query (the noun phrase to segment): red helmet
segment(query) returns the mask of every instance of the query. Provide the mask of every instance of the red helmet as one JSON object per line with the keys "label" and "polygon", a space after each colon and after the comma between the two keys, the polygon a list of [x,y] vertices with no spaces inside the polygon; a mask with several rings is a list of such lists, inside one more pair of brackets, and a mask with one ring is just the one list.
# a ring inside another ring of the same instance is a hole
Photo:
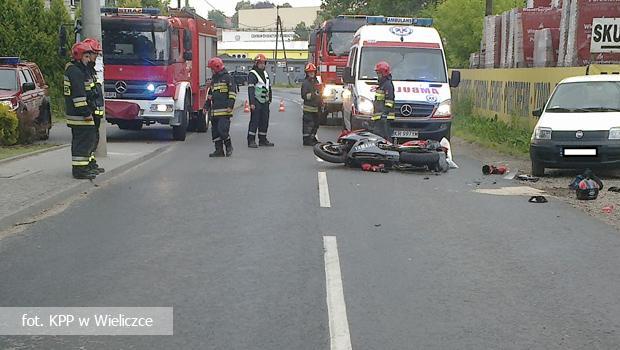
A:
{"label": "red helmet", "polygon": [[305,67],[304,71],[307,72],[316,72],[317,70],[316,66],[312,63],[308,63]]}
{"label": "red helmet", "polygon": [[375,71],[383,76],[391,74],[391,69],[390,65],[387,62],[383,61],[379,61],[375,66]]}
{"label": "red helmet", "polygon": [[207,67],[211,69],[215,72],[217,73],[223,70],[224,70],[224,64],[221,58],[217,57],[212,57],[214,58],[209,59],[207,66]]}
{"label": "red helmet", "polygon": [[255,58],[255,62],[261,62],[266,63],[267,61],[267,59],[265,55],[263,54],[258,54]]}
{"label": "red helmet", "polygon": [[84,54],[89,52],[93,52],[93,50],[89,44],[84,42],[78,42],[72,46],[72,56],[74,60],[81,60]]}
{"label": "red helmet", "polygon": [[86,38],[88,39],[83,40],[83,43],[90,45],[92,49],[92,51],[98,54],[100,54],[102,51],[102,47],[100,42],[95,39],[90,38]]}

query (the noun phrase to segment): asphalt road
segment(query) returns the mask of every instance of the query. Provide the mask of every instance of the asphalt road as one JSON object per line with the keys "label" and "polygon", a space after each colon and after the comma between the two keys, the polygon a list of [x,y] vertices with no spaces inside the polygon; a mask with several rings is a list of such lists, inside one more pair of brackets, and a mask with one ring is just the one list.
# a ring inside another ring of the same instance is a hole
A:
{"label": "asphalt road", "polygon": [[[474,188],[512,186],[512,182],[500,179],[480,179],[478,163],[455,149],[459,169],[437,176],[421,173],[367,173],[317,161],[310,148],[301,147],[301,108],[287,99],[287,113],[277,113],[280,97],[297,100],[296,91],[278,91],[272,109],[270,139],[277,144],[274,149],[248,149],[245,144],[248,116],[239,111],[231,127],[235,151],[231,159],[208,159],[212,146],[209,135],[199,134],[71,204],[65,210],[0,241],[0,306],[174,306],[174,336],[74,337],[0,337],[0,349],[330,349],[330,330],[333,337],[332,349],[371,349],[617,349],[620,345],[620,235],[616,230],[558,201],[531,205],[525,197],[476,194]],[[321,139],[333,139],[339,130],[325,127],[318,133]]]}

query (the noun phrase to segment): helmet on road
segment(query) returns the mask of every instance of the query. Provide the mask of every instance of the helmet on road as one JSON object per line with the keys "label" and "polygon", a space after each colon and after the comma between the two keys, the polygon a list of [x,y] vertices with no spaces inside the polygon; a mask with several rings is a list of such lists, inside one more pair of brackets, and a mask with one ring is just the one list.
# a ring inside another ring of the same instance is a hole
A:
{"label": "helmet on road", "polygon": [[307,72],[316,72],[317,70],[316,66],[312,63],[308,63],[305,67],[304,71]]}
{"label": "helmet on road", "polygon": [[375,66],[375,71],[383,76],[391,74],[391,69],[390,64],[384,61],[379,61]]}
{"label": "helmet on road", "polygon": [[211,69],[215,72],[217,73],[223,70],[224,70],[224,64],[221,58],[217,57],[212,57],[208,62],[207,67]]}
{"label": "helmet on road", "polygon": [[94,52],[90,45],[89,44],[82,41],[77,43],[72,46],[72,58],[77,61],[77,60],[81,60],[85,53]]}
{"label": "helmet on road", "polygon": [[255,62],[259,62],[266,63],[267,61],[267,59],[265,55],[263,54],[258,54],[255,58]]}
{"label": "helmet on road", "polygon": [[90,47],[92,48],[92,51],[98,54],[100,54],[102,51],[102,47],[100,42],[95,39],[89,38],[86,39],[82,42],[91,46]]}

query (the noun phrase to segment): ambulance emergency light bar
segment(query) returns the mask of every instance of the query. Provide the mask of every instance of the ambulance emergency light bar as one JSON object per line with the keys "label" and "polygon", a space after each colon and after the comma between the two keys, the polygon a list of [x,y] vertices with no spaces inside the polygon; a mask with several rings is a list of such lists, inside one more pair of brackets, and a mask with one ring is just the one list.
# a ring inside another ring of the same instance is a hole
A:
{"label": "ambulance emergency light bar", "polygon": [[160,9],[156,8],[119,8],[105,7],[101,9],[101,13],[106,14],[111,14],[132,15],[146,15],[157,16],[161,14]]}
{"label": "ambulance emergency light bar", "polygon": [[413,25],[418,26],[431,27],[433,23],[432,18],[420,18],[398,17],[371,16],[367,16],[367,24],[381,24],[404,25]]}
{"label": "ambulance emergency light bar", "polygon": [[18,57],[0,57],[0,64],[9,65],[16,65],[20,63],[20,58]]}

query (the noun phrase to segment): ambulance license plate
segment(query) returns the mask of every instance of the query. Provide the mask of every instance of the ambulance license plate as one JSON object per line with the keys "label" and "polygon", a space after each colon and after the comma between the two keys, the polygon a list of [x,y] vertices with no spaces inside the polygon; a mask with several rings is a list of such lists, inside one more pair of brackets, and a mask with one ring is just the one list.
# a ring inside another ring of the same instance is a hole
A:
{"label": "ambulance license plate", "polygon": [[417,130],[394,130],[392,134],[393,139],[394,138],[411,138],[416,139],[420,136],[419,135]]}
{"label": "ambulance license plate", "polygon": [[115,92],[104,92],[104,98],[115,98],[117,97],[117,93]]}

